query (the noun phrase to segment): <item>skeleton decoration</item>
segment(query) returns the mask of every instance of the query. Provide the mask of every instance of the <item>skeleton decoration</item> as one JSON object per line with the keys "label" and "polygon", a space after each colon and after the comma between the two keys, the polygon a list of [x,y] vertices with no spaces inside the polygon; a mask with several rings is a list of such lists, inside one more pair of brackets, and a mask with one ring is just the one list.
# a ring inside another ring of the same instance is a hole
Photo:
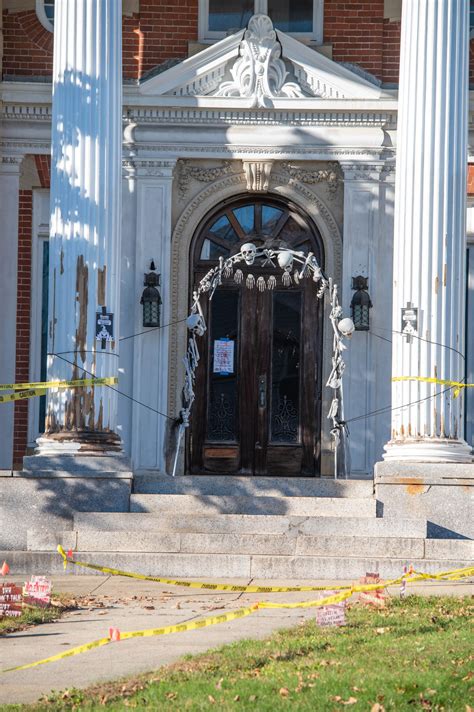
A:
{"label": "skeleton decoration", "polygon": [[[347,477],[350,471],[347,427],[344,420],[342,378],[345,366],[342,355],[346,347],[342,339],[351,337],[355,326],[350,318],[343,318],[343,313],[338,298],[338,288],[331,278],[326,278],[321,269],[314,254],[292,250],[286,247],[269,248],[259,247],[252,243],[245,243],[238,253],[226,259],[220,256],[218,265],[210,270],[201,280],[197,288],[193,293],[193,301],[190,314],[187,319],[188,337],[188,347],[184,358],[185,376],[182,398],[177,446],[172,474],[175,476],[181,442],[185,431],[189,426],[191,411],[195,396],[194,390],[196,369],[200,358],[196,337],[202,337],[207,329],[202,310],[201,300],[206,293],[210,301],[217,287],[222,284],[222,279],[232,277],[237,284],[243,284],[244,274],[240,268],[233,270],[236,265],[244,263],[249,266],[255,265],[261,267],[278,265],[282,270],[282,283],[286,286],[290,285],[293,278],[297,284],[303,279],[311,277],[318,286],[316,298],[320,300],[327,294],[330,308],[329,319],[333,332],[332,368],[326,386],[334,391],[327,419],[332,421],[331,433],[335,444],[334,475],[336,479],[341,476]],[[276,288],[276,278],[273,274],[266,280],[260,275],[256,281],[253,274],[249,273],[245,280],[246,288],[253,289],[256,284],[259,291]]]}

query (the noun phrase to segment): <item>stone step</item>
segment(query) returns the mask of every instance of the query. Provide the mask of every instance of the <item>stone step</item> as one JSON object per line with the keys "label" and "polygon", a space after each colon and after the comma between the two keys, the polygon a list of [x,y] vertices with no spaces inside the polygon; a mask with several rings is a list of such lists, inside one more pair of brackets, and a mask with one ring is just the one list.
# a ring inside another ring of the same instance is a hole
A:
{"label": "stone step", "polygon": [[58,532],[32,529],[28,531],[27,548],[31,551],[51,550],[55,551],[58,544],[84,552],[119,552],[158,553],[252,554],[290,556],[335,556],[356,557],[365,556],[386,558],[395,557],[423,558],[425,554],[425,540],[420,538],[349,536],[312,536],[302,535],[293,530],[290,534],[176,533],[85,530]]}
{"label": "stone step", "polygon": [[125,456],[91,455],[87,456],[55,454],[57,455],[38,456],[40,455],[27,456],[23,458],[23,470],[13,474],[25,478],[66,478],[133,479],[133,474],[130,463]]}
{"label": "stone step", "polygon": [[299,534],[327,536],[333,535],[348,536],[360,534],[365,536],[425,538],[427,534],[427,521],[422,519],[395,519],[367,517],[330,517],[324,516],[304,517],[280,515],[208,514],[190,517],[186,514],[125,513],[95,512],[76,512],[74,516],[73,529],[78,530],[91,529],[96,530],[141,532],[216,533],[259,534],[286,534],[293,531]]}
{"label": "stone step", "polygon": [[[461,568],[472,565],[471,560],[462,558],[446,560],[403,557],[399,558],[355,557],[282,556],[241,554],[125,553],[96,552],[93,557],[87,552],[77,551],[75,555],[77,559],[90,560],[96,564],[157,577],[206,579],[213,578],[231,582],[233,578],[258,579],[264,581],[285,579],[291,582],[317,580],[357,580],[367,572],[378,572],[383,579],[395,578],[401,575],[404,566],[412,564],[417,570],[428,573],[436,573],[449,569]],[[0,551],[0,560],[7,560],[10,567],[11,575],[48,574],[64,575],[62,559],[57,553],[47,552]],[[94,571],[70,565],[67,572],[77,575],[92,575]]]}
{"label": "stone step", "polygon": [[375,498],[338,498],[326,497],[322,498],[310,497],[231,496],[207,495],[176,495],[170,494],[156,495],[150,494],[133,494],[130,499],[130,512],[173,513],[189,513],[194,516],[208,513],[221,514],[249,514],[272,515],[323,516],[333,517],[337,516],[364,517],[376,517],[376,503]]}
{"label": "stone step", "polygon": [[265,477],[209,476],[193,476],[163,477],[140,474],[136,474],[134,480],[134,494],[170,494],[236,496],[319,497],[328,497],[332,498],[343,497],[369,498],[373,497],[373,482],[361,480],[338,480],[313,477],[309,478],[297,477],[291,478]]}

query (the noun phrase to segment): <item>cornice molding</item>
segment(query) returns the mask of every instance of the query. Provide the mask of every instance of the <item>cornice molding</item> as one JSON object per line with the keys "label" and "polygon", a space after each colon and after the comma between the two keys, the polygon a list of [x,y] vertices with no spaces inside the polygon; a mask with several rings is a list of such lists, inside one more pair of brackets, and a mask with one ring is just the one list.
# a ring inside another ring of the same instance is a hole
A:
{"label": "cornice molding", "polygon": [[282,109],[277,108],[268,110],[263,110],[237,107],[221,108],[135,107],[131,106],[127,107],[127,119],[138,125],[158,124],[175,125],[201,125],[205,124],[216,125],[277,125],[300,126],[355,126],[380,128],[385,127],[391,127],[396,125],[396,111],[383,111],[376,109],[351,108],[346,105],[329,110],[307,106]]}

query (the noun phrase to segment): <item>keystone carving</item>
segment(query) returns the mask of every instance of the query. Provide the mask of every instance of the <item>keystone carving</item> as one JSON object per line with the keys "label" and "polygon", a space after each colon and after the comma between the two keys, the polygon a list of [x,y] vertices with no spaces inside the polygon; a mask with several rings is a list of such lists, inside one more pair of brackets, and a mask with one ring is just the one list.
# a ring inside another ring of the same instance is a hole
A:
{"label": "keystone carving", "polygon": [[267,192],[269,185],[270,175],[273,163],[272,162],[248,161],[243,161],[243,167],[247,183],[247,189],[251,192]]}
{"label": "keystone carving", "polygon": [[270,108],[274,105],[272,99],[279,97],[301,98],[305,96],[298,83],[285,81],[288,75],[284,62],[281,58],[281,46],[279,42],[271,20],[267,15],[257,14],[252,17],[244,34],[239,50],[239,56],[229,71],[233,80],[222,82],[214,95],[225,97],[241,97],[251,99],[251,108],[258,107]]}

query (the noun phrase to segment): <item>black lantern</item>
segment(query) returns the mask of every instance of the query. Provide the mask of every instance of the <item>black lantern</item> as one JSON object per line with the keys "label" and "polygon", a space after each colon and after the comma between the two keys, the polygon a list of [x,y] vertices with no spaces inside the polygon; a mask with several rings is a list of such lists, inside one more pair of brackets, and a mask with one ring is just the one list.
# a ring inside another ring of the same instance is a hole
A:
{"label": "black lantern", "polygon": [[140,303],[143,305],[143,327],[160,327],[160,306],[162,302],[160,293],[157,287],[160,283],[160,275],[155,272],[156,268],[153,260],[150,266],[150,272],[144,275],[144,282],[145,288],[143,291]]}
{"label": "black lantern", "polygon": [[356,290],[351,302],[352,319],[356,330],[369,330],[370,320],[370,315],[369,310],[373,307],[368,291],[368,278],[360,275],[352,278],[352,289]]}

